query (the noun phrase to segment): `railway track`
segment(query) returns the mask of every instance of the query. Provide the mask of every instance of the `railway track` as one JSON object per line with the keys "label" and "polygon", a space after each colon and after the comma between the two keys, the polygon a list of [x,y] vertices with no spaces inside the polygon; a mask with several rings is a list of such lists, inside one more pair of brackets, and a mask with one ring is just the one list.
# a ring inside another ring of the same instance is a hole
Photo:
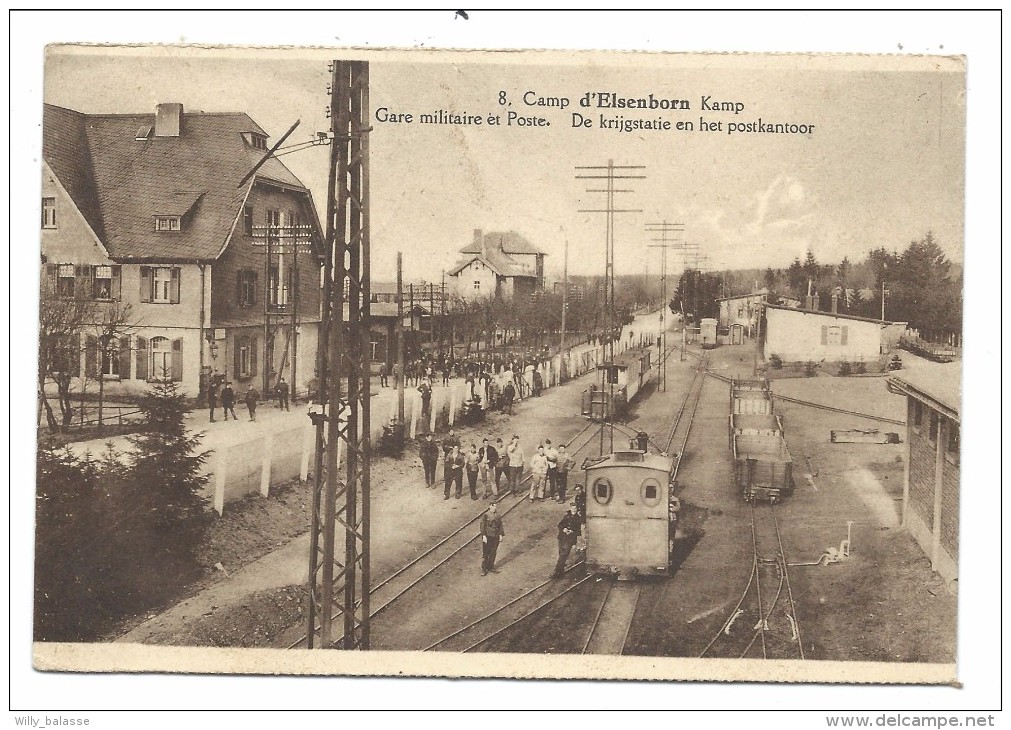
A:
{"label": "railway track", "polygon": [[[624,582],[590,575],[559,585],[557,581],[545,581],[512,601],[431,645],[428,650],[478,651],[501,638],[520,623],[557,605],[567,599],[577,602],[582,616],[588,616],[587,608],[592,608],[591,619],[581,634],[577,647],[573,642],[572,651],[584,654],[619,655],[623,653],[641,597],[648,587],[639,582]],[[670,432],[664,446],[651,439],[650,443],[659,451],[668,452],[675,443],[679,449],[678,466],[687,444],[705,383],[707,359],[696,369],[689,387],[670,427]],[[635,430],[619,423],[611,423],[613,428],[634,437]],[[571,573],[579,564],[565,572]]]}
{"label": "railway track", "polygon": [[737,602],[720,628],[703,649],[698,657],[723,658],[804,659],[803,643],[789,576],[788,565],[775,505],[750,505],[752,540],[752,560],[748,580]]}
{"label": "railway track", "polygon": [[[475,530],[468,530],[480,520],[482,513],[476,515],[444,538],[372,587],[370,594],[373,609],[369,618],[375,618],[387,610],[412,589],[477,541],[479,536]],[[599,424],[589,422],[565,444],[573,456],[592,442],[596,434],[593,427]],[[522,491],[518,494],[502,496],[496,501],[505,508],[499,512],[503,518],[525,501]],[[287,649],[298,648],[306,643],[307,635],[303,634],[300,638],[288,644]],[[528,484],[531,478],[529,474],[521,480],[521,485]],[[589,437],[573,449],[573,444],[583,439],[589,432]],[[342,614],[338,610],[331,618],[336,619]]]}

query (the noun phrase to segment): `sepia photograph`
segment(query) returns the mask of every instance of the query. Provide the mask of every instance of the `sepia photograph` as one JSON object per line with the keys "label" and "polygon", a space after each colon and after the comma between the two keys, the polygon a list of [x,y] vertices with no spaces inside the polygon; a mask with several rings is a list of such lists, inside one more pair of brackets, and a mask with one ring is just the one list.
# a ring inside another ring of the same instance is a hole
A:
{"label": "sepia photograph", "polygon": [[960,545],[971,526],[961,518],[962,404],[966,228],[967,57],[957,54],[819,54],[259,47],[179,44],[46,45],[41,88],[38,220],[32,287],[38,301],[31,620],[32,666],[40,673],[170,673],[833,684],[958,685],[967,646],[960,631]]}

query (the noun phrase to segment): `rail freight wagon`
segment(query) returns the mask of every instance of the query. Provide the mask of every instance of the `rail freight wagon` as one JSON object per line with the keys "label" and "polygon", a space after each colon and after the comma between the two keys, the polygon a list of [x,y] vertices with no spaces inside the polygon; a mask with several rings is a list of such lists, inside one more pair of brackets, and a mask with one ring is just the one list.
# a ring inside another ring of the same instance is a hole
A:
{"label": "rail freight wagon", "polygon": [[730,411],[731,415],[736,414],[773,414],[773,397],[767,381],[761,380],[731,380],[730,389],[731,398]]}
{"label": "rail freight wagon", "polygon": [[702,348],[707,349],[712,349],[718,346],[717,331],[717,320],[713,318],[704,318],[700,320],[700,335]]}
{"label": "rail freight wagon", "polygon": [[729,444],[732,448],[734,436],[743,435],[770,436],[783,436],[784,432],[781,417],[771,414],[733,413],[729,417]]}
{"label": "rail freight wagon", "polygon": [[649,347],[630,349],[610,362],[597,366],[602,375],[603,385],[595,383],[582,393],[581,414],[594,420],[610,420],[616,415],[622,414],[628,406],[653,377],[652,360],[654,351]]}
{"label": "rail freight wagon", "polygon": [[586,505],[585,535],[587,548],[586,563],[589,572],[613,574],[624,580],[653,575],[670,576],[670,562],[679,505],[671,483],[674,462],[672,458],[636,450],[614,452],[601,461],[585,463]]}
{"label": "rail freight wagon", "polygon": [[782,434],[739,434],[732,437],[735,483],[746,502],[765,501],[775,504],[793,492],[794,484],[792,468],[793,464],[786,442]]}

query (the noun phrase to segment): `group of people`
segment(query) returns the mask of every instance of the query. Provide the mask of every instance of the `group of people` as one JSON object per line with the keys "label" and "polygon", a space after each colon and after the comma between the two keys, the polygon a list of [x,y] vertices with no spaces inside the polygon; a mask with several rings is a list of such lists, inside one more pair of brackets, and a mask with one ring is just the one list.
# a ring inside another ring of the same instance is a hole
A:
{"label": "group of people", "polygon": [[[504,535],[504,528],[496,507],[499,496],[522,495],[522,474],[528,465],[530,470],[530,484],[525,495],[530,502],[550,500],[565,504],[567,497],[569,472],[575,468],[575,461],[568,453],[564,444],[554,445],[549,438],[537,446],[528,463],[518,434],[512,436],[507,446],[501,438],[483,438],[479,447],[475,441],[465,446],[452,428],[441,443],[436,442],[431,432],[423,435],[419,450],[427,488],[437,488],[437,471],[440,452],[443,460],[443,499],[462,499],[465,476],[471,500],[492,498],[492,502],[481,521],[480,533],[482,540],[482,576],[494,571],[497,549]],[[585,495],[581,486],[576,486],[573,510],[569,509],[558,525],[559,558],[555,570],[556,577],[562,574],[566,560],[581,534],[585,508]]]}
{"label": "group of people", "polygon": [[[238,420],[235,408],[237,396],[231,382],[218,379],[212,379],[208,386],[207,397],[209,412],[209,422],[216,422],[215,412],[220,402],[225,422],[230,415],[234,420]],[[290,387],[282,375],[275,386],[273,391],[278,403],[278,408],[286,411],[290,410]],[[243,395],[243,400],[247,408],[250,421],[256,421],[256,410],[261,398],[260,394],[253,384],[250,384]]]}
{"label": "group of people", "polygon": [[[434,488],[437,484],[437,470],[440,451],[443,461],[444,499],[462,498],[465,475],[471,500],[494,498],[505,495],[521,493],[521,476],[528,463],[518,434],[513,436],[507,446],[501,438],[483,438],[479,447],[476,441],[465,446],[452,428],[440,444],[436,443],[432,433],[426,433],[422,438],[419,450],[427,487]],[[550,500],[562,503],[567,502],[568,474],[576,465],[563,444],[555,445],[548,439],[537,447],[529,461],[530,483],[527,496],[531,502]],[[479,495],[479,484],[483,491]]]}

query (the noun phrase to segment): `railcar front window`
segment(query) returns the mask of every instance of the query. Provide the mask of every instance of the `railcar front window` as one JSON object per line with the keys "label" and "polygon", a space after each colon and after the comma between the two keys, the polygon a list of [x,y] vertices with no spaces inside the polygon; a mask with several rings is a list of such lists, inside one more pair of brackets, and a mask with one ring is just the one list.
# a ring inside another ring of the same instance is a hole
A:
{"label": "railcar front window", "polygon": [[642,484],[641,493],[644,504],[649,507],[654,507],[658,505],[660,501],[660,490],[659,483],[653,479],[647,479]]}
{"label": "railcar front window", "polygon": [[605,505],[609,503],[613,496],[613,488],[608,479],[600,478],[594,484],[593,491],[594,499],[598,504]]}

